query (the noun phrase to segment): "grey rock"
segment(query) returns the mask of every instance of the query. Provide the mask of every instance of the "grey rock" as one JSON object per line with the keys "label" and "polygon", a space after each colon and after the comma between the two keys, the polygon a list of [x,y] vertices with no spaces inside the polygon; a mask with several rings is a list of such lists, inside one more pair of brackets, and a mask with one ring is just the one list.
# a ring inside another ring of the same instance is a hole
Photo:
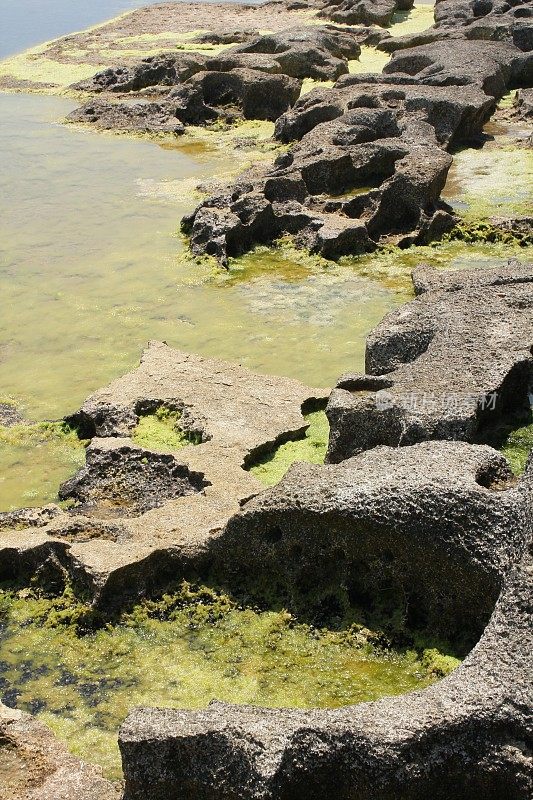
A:
{"label": "grey rock", "polygon": [[104,70],[96,74],[93,78],[75,84],[70,88],[93,93],[109,92],[116,93],[126,93],[139,92],[146,89],[161,88],[167,88],[187,80],[195,73],[205,69],[207,57],[201,54],[192,53],[165,53],[144,58],[135,63]]}
{"label": "grey rock", "polygon": [[485,800],[526,800],[533,790],[530,662],[532,619],[531,592],[532,472],[516,488],[504,483],[509,473],[503,459],[488,448],[457,443],[433,442],[395,450],[381,448],[330,467],[295,466],[278,487],[249,502],[228,527],[227,548],[236,548],[250,568],[288,588],[289,598],[311,596],[315,578],[320,592],[342,587],[352,558],[357,565],[354,571],[360,604],[365,605],[402,573],[402,564],[410,565],[400,581],[408,596],[416,592],[415,607],[424,607],[434,621],[447,625],[455,619],[458,634],[464,619],[474,638],[481,637],[461,665],[444,680],[422,691],[334,710],[266,709],[213,703],[207,710],[134,709],[122,727],[119,738],[125,778],[125,800],[229,800],[238,796],[242,800],[321,800],[332,795],[343,800],[413,800],[481,797]]}
{"label": "grey rock", "polygon": [[401,10],[408,10],[413,7],[413,0],[337,0],[325,3],[320,15],[335,22],[350,25],[373,25],[388,26],[392,23],[394,12]]}
{"label": "grey rock", "polygon": [[533,327],[533,290],[531,265],[511,265],[506,268],[441,274],[427,267],[414,272],[417,299],[385,317],[367,340],[366,375],[347,374],[340,379],[329,400],[327,412],[331,427],[328,460],[337,462],[377,445],[407,445],[429,439],[457,439],[472,442],[495,441],[500,427],[515,415],[527,415],[533,383],[533,360],[531,352],[531,331]]}
{"label": "grey rock", "polygon": [[24,417],[13,403],[0,403],[0,425],[10,427],[17,425],[24,424],[26,421]]}
{"label": "grey rock", "polygon": [[189,235],[193,253],[213,255],[225,267],[232,256],[238,256],[258,243],[266,243],[288,232],[296,237],[296,242],[329,258],[371,251],[383,236],[399,244],[424,243],[440,236],[454,225],[454,218],[439,199],[452,158],[444,149],[480,133],[496,104],[477,87],[437,87],[363,82],[344,75],[333,89],[316,89],[296,102],[276,123],[276,137],[283,142],[298,141],[271,166],[256,168],[241,176],[227,191],[202,203],[183,223],[183,231]]}
{"label": "grey rock", "polygon": [[[325,405],[327,392],[310,389],[293,380],[257,374],[237,365],[180,352],[153,341],[143,355],[140,367],[90,397],[68,422],[79,427],[83,437],[92,439],[85,468],[63,486],[61,495],[76,502],[72,509],[47,508],[0,515],[0,580],[38,584],[51,593],[61,592],[68,580],[76,584],[104,616],[138,598],[160,592],[177,577],[198,574],[205,566],[211,540],[220,535],[228,519],[239,509],[239,503],[264,488],[246,468],[274,446],[305,433],[307,424],[302,411]],[[141,416],[162,406],[181,412],[180,428],[199,444],[159,453],[137,444],[130,438]]]}
{"label": "grey rock", "polygon": [[531,57],[523,53],[512,44],[501,42],[469,41],[461,39],[454,39],[450,41],[439,41],[408,49],[403,49],[395,52],[390,62],[383,69],[385,75],[399,74],[411,76],[421,83],[438,86],[463,85],[478,85],[488,94],[498,99],[511,88],[528,84],[523,82],[531,78]]}

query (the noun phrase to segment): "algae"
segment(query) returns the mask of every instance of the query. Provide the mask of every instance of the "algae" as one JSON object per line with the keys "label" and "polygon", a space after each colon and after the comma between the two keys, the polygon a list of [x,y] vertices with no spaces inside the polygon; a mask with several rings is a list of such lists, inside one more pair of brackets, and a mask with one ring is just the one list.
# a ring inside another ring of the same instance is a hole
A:
{"label": "algae", "polygon": [[[120,761],[116,742],[118,728],[132,706],[155,706],[202,708],[213,699],[275,707],[337,707],[422,688],[436,680],[435,659],[411,649],[396,651],[383,646],[378,634],[359,625],[343,631],[318,630],[302,624],[285,611],[263,612],[241,606],[214,591],[183,584],[178,592],[138,606],[112,625],[80,634],[79,622],[87,608],[83,605],[68,612],[71,596],[50,601],[29,591],[0,593],[0,691],[4,702],[35,714],[58,734],[75,754],[102,765],[109,777],[120,777]],[[443,670],[456,664],[439,662]]]}
{"label": "algae", "polygon": [[524,472],[529,455],[533,448],[533,423],[512,430],[506,437],[500,449],[508,460],[514,473],[519,476]]}
{"label": "algae", "polygon": [[157,451],[164,451],[181,449],[191,444],[200,444],[202,435],[180,429],[181,411],[170,409],[164,406],[160,406],[152,413],[141,416],[132,437],[134,442],[146,448]]}
{"label": "algae", "polygon": [[271,452],[264,456],[248,470],[266,486],[273,486],[281,480],[293,463],[298,462],[306,462],[316,464],[320,464],[324,462],[327,450],[329,435],[329,424],[324,411],[317,411],[304,415],[308,426],[303,438],[284,443]]}

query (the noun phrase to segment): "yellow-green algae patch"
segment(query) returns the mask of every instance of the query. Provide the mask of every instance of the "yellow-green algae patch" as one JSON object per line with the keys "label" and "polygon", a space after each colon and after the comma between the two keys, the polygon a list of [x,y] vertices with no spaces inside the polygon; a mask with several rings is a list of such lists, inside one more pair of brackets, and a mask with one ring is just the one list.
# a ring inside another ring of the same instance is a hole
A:
{"label": "yellow-green algae patch", "polygon": [[533,448],[533,423],[517,428],[510,432],[506,438],[501,448],[502,453],[508,460],[514,473],[519,476],[524,472],[529,454]]}
{"label": "yellow-green algae patch", "polygon": [[48,423],[44,422],[33,425],[0,426],[0,511],[9,511],[22,506],[35,507],[57,501],[58,486],[84,464],[85,456],[84,445],[75,432],[62,423]]}
{"label": "yellow-green algae patch", "polygon": [[205,707],[212,699],[274,707],[338,707],[423,688],[459,663],[455,658],[438,662],[439,652],[410,650],[396,651],[383,645],[383,635],[357,624],[344,631],[317,630],[299,623],[287,612],[263,612],[238,606],[229,599],[206,589],[193,590],[185,583],[177,594],[138,607],[114,624],[80,634],[79,629],[87,619],[87,610],[77,606],[69,595],[52,602],[25,591],[18,594],[0,593],[0,693],[5,703],[34,713],[64,739],[75,754],[102,765],[111,778],[121,775],[116,731],[133,706],[158,706],[195,709]]}
{"label": "yellow-green algae patch", "polygon": [[362,46],[360,57],[356,60],[351,60],[348,62],[349,72],[353,74],[370,73],[381,73],[384,67],[390,59],[390,54],[384,52],[379,50],[374,47],[366,46]]}
{"label": "yellow-green algae patch", "polygon": [[514,128],[503,126],[494,131],[494,140],[486,143],[484,147],[478,149],[466,148],[454,154],[454,158],[442,196],[469,222],[488,218],[492,216],[507,217],[530,213],[531,209],[533,178],[533,152],[530,148],[515,146],[508,136]]}
{"label": "yellow-green algae patch", "polygon": [[135,443],[152,450],[163,451],[181,449],[191,444],[199,443],[198,437],[180,428],[181,412],[160,405],[153,413],[141,416],[132,437]]}
{"label": "yellow-green algae patch", "polygon": [[282,444],[272,452],[268,454],[250,468],[250,472],[256,476],[264,485],[269,486],[277,484],[287,472],[291,465],[297,462],[306,462],[316,464],[324,463],[328,444],[329,432],[329,424],[324,411],[316,411],[305,416],[308,427],[303,438]]}
{"label": "yellow-green algae patch", "polygon": [[415,3],[413,8],[407,11],[399,11],[394,13],[390,33],[395,37],[413,34],[425,31],[434,24],[434,17],[435,3]]}

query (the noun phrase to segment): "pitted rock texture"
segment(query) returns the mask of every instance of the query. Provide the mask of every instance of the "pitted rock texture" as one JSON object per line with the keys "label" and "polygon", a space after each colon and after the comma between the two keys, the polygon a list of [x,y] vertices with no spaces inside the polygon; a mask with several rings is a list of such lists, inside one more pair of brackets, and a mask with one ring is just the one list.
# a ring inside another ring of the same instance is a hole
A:
{"label": "pitted rock texture", "polygon": [[485,93],[498,99],[509,89],[530,85],[533,80],[533,55],[525,54],[512,44],[500,42],[474,42],[458,39],[448,41],[439,41],[416,47],[395,51],[390,62],[383,68],[384,75],[406,75],[423,84],[438,86],[462,85],[476,85],[481,87]]}
{"label": "pitted rock texture", "polygon": [[334,79],[348,72],[348,59],[358,58],[361,51],[359,42],[376,41],[376,32],[367,29],[356,32],[330,25],[289,29],[266,35],[260,35],[213,58],[201,56],[170,53],[143,59],[139,63],[103,71],[90,80],[76,84],[73,88],[91,92],[138,93],[143,90],[169,90],[162,101],[132,105],[104,100],[90,101],[69,115],[69,121],[93,124],[100,128],[145,132],[182,133],[185,124],[201,125],[221,119],[232,122],[237,118],[275,120],[298,99],[301,89],[301,80],[308,77],[321,80]]}
{"label": "pitted rock texture", "polygon": [[121,787],[103,778],[100,768],[83,762],[71,755],[63,744],[56,739],[48,728],[27,714],[5,707],[0,701],[0,795],[3,800],[120,800],[122,793]]}
{"label": "pitted rock texture", "polygon": [[[450,676],[426,690],[334,710],[263,709],[214,703],[206,710],[135,709],[123,725],[119,737],[126,783],[125,800],[234,800],[318,800],[333,796],[342,800],[413,800],[481,797],[485,800],[528,800],[533,790],[530,653],[532,646],[532,466],[518,487],[496,492],[478,485],[479,476],[502,476],[507,470],[500,457],[486,448],[458,443],[429,443],[391,451],[382,448],[335,467],[295,467],[279,487],[246,505],[240,515],[243,530],[250,531],[249,564],[257,546],[257,565],[266,554],[268,567],[272,566],[276,549],[282,578],[287,575],[284,535],[313,560],[313,547],[326,543],[325,566],[340,570],[338,558],[334,560],[326,530],[330,520],[335,541],[374,539],[376,559],[384,560],[383,536],[393,544],[392,561],[402,561],[402,547],[421,557],[418,571],[407,578],[406,589],[440,587],[440,602],[460,605],[469,615],[470,592],[483,572],[491,589],[475,595],[477,608],[484,599],[487,611],[494,602],[494,590],[499,595],[488,625],[473,650]],[[424,572],[434,568],[429,552],[437,553],[441,547],[446,551],[445,567],[451,575],[456,556],[464,567],[464,583],[445,585],[444,575],[437,575],[424,587]],[[281,536],[271,537],[272,524],[280,527]],[[486,513],[497,528],[481,523]],[[403,510],[413,523],[404,527]],[[370,521],[374,536],[365,528]],[[371,566],[379,577],[379,565]]]}
{"label": "pitted rock texture", "polygon": [[163,88],[174,86],[190,77],[205,68],[207,57],[198,53],[164,53],[154,56],[147,57],[134,64],[121,66],[114,68],[109,68],[98,73],[92,78],[76,84],[71,88],[93,93],[109,92],[116,93],[125,93],[140,92],[146,89]]}
{"label": "pitted rock texture", "polygon": [[202,474],[189,471],[186,465],[180,463],[171,455],[154,453],[119,442],[118,446],[112,440],[110,448],[105,440],[89,447],[86,454],[86,464],[74,477],[61,485],[59,492],[59,499],[74,501],[73,512],[95,514],[101,518],[110,517],[137,516],[162,505],[169,500],[203,491],[206,485]]}
{"label": "pitted rock texture", "polygon": [[300,94],[301,82],[283,74],[273,74],[243,67],[226,72],[216,71],[198,71],[188,80],[172,90],[165,99],[159,102],[130,104],[111,102],[106,100],[90,101],[69,115],[68,120],[75,123],[92,123],[103,129],[120,129],[140,132],[183,133],[185,124],[200,125],[220,119],[234,122],[236,118],[274,120],[294,103]]}
{"label": "pitted rock texture", "polygon": [[491,614],[500,589],[500,578],[522,548],[524,511],[522,494],[508,488],[515,482],[505,458],[489,447],[477,447],[460,442],[431,442],[404,448],[379,447],[336,465],[320,466],[304,464],[294,465],[279,485],[250,500],[228,524],[223,535],[210,548],[225,588],[264,603],[272,593],[289,611],[318,625],[335,612],[341,617],[353,606],[392,620],[398,613],[408,629],[421,629],[457,646],[463,655],[476,643]]}
{"label": "pitted rock texture", "polygon": [[328,258],[372,251],[384,236],[398,244],[425,243],[441,236],[455,224],[450,209],[438,200],[453,159],[444,148],[478,134],[495,108],[494,101],[476,87],[435,87],[353,81],[347,76],[332,89],[317,89],[302,98],[276,122],[276,137],[283,142],[298,141],[271,166],[251,169],[223,194],[208,199],[183,221],[183,230],[189,234],[192,253],[213,255],[225,267],[229,257],[240,255],[255,244],[269,242],[286,233],[296,236],[296,242]]}
{"label": "pitted rock texture", "polygon": [[512,264],[502,269],[460,271],[442,274],[428,267],[416,269],[413,278],[419,298],[388,315],[367,338],[366,375],[348,374],[341,377],[329,400],[327,413],[331,426],[328,461],[338,462],[361,451],[382,444],[395,446],[412,444],[429,439],[457,439],[472,442],[488,441],[501,423],[528,413],[533,384],[533,266]]}
{"label": "pitted rock texture", "polygon": [[476,40],[502,42],[515,45],[519,50],[526,52],[533,50],[533,15],[529,0],[515,0],[511,3],[500,0],[435,0],[435,25],[422,33],[411,34],[381,42],[379,46],[388,52],[429,43],[435,41],[463,38],[470,41]]}
{"label": "pitted rock texture", "polygon": [[26,421],[24,417],[15,406],[10,403],[0,403],[0,425],[8,427],[25,423]]}
{"label": "pitted rock texture", "polygon": [[360,41],[366,42],[372,35],[371,31],[358,32],[332,25],[324,25],[290,29],[271,34],[262,35],[251,41],[233,48],[219,56],[210,60],[208,68],[223,69],[232,69],[236,66],[249,66],[255,69],[254,60],[257,56],[268,56],[276,66],[275,71],[297,78],[314,78],[320,80],[334,80],[342,74],[348,73],[348,59],[358,59],[361,52]]}
{"label": "pitted rock texture", "polygon": [[408,10],[413,7],[414,0],[334,0],[334,2],[324,2],[319,15],[335,22],[350,25],[373,25],[388,26],[392,23],[394,12]]}
{"label": "pitted rock texture", "polygon": [[[210,541],[220,535],[228,519],[238,510],[240,502],[264,488],[245,467],[277,444],[304,435],[308,424],[302,413],[326,403],[326,392],[306,387],[294,380],[255,374],[239,366],[176,351],[162,343],[151,342],[138,368],[91,396],[69,422],[79,426],[84,436],[92,439],[85,467],[61,488],[61,496],[76,503],[68,512],[55,507],[0,515],[0,580],[32,581],[60,592],[69,580],[82,588],[102,614],[133,600],[161,591],[178,575],[196,575],[204,569]],[[181,412],[180,427],[199,444],[161,453],[136,444],[131,438],[140,417],[162,406]]]}

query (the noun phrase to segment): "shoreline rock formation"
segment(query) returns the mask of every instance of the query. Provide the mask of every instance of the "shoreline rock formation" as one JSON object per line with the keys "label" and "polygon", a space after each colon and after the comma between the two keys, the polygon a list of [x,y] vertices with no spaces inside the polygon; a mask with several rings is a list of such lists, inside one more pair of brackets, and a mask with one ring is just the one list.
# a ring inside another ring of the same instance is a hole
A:
{"label": "shoreline rock formation", "polygon": [[[0,514],[0,580],[27,580],[59,590],[72,581],[90,598],[95,609],[105,615],[147,595],[163,591],[176,574],[197,574],[203,568],[211,539],[219,534],[244,499],[264,488],[246,467],[281,443],[303,437],[308,426],[303,414],[325,405],[328,394],[321,389],[313,390],[293,380],[259,375],[239,366],[176,351],[162,343],[152,342],[144,353],[139,367],[91,396],[68,422],[77,426],[84,438],[91,439],[85,467],[61,487],[59,496],[74,503],[68,511],[53,507]],[[131,440],[140,419],[162,407],[179,412],[181,428],[196,444],[160,453]]]}
{"label": "shoreline rock formation", "polygon": [[502,269],[442,272],[426,267],[416,269],[413,277],[417,299],[386,316],[367,339],[366,375],[347,374],[341,377],[329,400],[327,411],[331,430],[327,460],[336,462],[378,445],[401,446],[431,439],[445,439],[494,443],[502,426],[529,413],[533,384],[533,361],[532,352],[533,308],[532,265],[511,264]]}

